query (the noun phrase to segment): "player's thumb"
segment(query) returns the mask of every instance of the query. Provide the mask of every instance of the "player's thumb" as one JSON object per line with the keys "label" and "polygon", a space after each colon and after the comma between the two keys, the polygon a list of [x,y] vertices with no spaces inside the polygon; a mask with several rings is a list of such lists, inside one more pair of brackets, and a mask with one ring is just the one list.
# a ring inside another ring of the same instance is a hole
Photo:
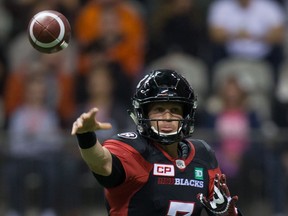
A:
{"label": "player's thumb", "polygon": [[238,196],[233,196],[230,202],[230,206],[231,205],[235,206],[237,201],[238,201]]}
{"label": "player's thumb", "polygon": [[113,126],[109,123],[103,123],[99,122],[98,125],[99,123],[99,128],[106,130],[113,128],[111,127]]}

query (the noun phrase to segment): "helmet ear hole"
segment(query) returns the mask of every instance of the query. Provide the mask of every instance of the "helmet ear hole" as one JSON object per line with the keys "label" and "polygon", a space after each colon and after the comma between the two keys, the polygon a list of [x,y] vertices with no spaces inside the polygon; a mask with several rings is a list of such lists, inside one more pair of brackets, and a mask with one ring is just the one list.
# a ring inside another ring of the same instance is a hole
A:
{"label": "helmet ear hole", "polygon": [[143,116],[144,118],[148,118],[149,108],[150,108],[149,104],[144,104],[142,109],[143,111]]}

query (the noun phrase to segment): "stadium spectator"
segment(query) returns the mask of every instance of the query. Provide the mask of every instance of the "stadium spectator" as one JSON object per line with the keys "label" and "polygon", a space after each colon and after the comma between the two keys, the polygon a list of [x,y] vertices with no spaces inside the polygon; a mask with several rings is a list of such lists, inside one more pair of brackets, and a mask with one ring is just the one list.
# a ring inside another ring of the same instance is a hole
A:
{"label": "stadium spectator", "polygon": [[5,120],[4,105],[4,88],[6,81],[8,72],[7,61],[7,60],[1,52],[0,54],[0,128],[3,129],[5,124]]}
{"label": "stadium spectator", "polygon": [[56,215],[56,200],[57,184],[59,173],[59,156],[62,146],[62,142],[60,134],[60,129],[59,120],[57,116],[47,103],[47,89],[52,87],[48,86],[43,73],[40,68],[33,68],[25,75],[25,85],[23,89],[24,97],[20,105],[10,114],[10,118],[8,124],[8,128],[7,159],[4,166],[4,175],[7,192],[8,211],[6,216],[20,216],[25,214],[32,203],[27,191],[28,181],[31,185],[31,180],[37,180],[35,176],[39,177],[41,188],[39,198],[35,207],[39,210],[39,215],[44,216],[52,216]]}
{"label": "stadium spectator", "polygon": [[122,131],[130,127],[128,122],[132,123],[129,117],[127,120],[127,116],[121,114],[124,112],[125,113],[127,109],[124,104],[129,101],[127,101],[119,96],[121,95],[117,93],[119,91],[131,97],[132,93],[128,91],[131,90],[131,83],[126,81],[125,86],[125,91],[120,89],[124,87],[120,84],[121,75],[121,71],[115,70],[114,65],[102,63],[92,67],[83,81],[79,84],[85,88],[83,93],[82,100],[78,104],[77,113],[78,115],[96,106],[102,110],[98,112],[98,118],[102,121],[113,122],[113,129],[108,131],[99,131],[99,139],[102,141],[109,137],[117,131]]}
{"label": "stadium spectator", "polygon": [[277,78],[277,70],[283,59],[283,46],[285,29],[285,14],[278,2],[270,0],[218,0],[211,4],[208,16],[208,21],[210,37],[215,46],[214,53],[214,62],[217,62],[218,60],[228,56],[252,59],[263,59],[268,61],[275,69],[275,81]]}
{"label": "stadium spectator", "polygon": [[268,194],[272,193],[271,199],[272,205],[272,210],[275,215],[287,215],[287,210],[286,205],[288,198],[287,194],[288,186],[287,181],[288,183],[288,138],[287,134],[288,124],[288,85],[287,87],[288,79],[288,65],[286,61],[282,66],[280,71],[279,78],[275,92],[275,96],[272,101],[272,119],[276,127],[276,132],[273,138],[274,142],[270,149],[270,154],[267,163],[271,165],[269,170],[273,177],[269,178],[270,180],[277,187],[269,187]]}
{"label": "stadium spectator", "polygon": [[41,71],[45,71],[45,79],[50,87],[47,92],[49,99],[49,105],[51,108],[56,110],[61,120],[61,124],[64,128],[69,126],[71,124],[71,120],[75,112],[74,87],[74,77],[73,70],[69,67],[74,67],[70,60],[65,53],[68,50],[50,55],[45,54],[37,55],[37,58],[33,61],[23,65],[20,69],[19,66],[16,71],[11,71],[8,75],[6,85],[5,84],[4,96],[5,114],[7,119],[9,119],[12,112],[20,105],[23,100],[24,96],[23,92],[25,81],[25,77],[37,60],[40,64],[36,67],[42,67]]}
{"label": "stadium spectator", "polygon": [[11,37],[11,33],[14,26],[12,21],[13,19],[13,17],[9,10],[7,9],[6,5],[1,2],[0,7],[0,51],[1,53],[5,51],[7,43],[9,42],[9,38]]}
{"label": "stadium spectator", "polygon": [[[76,97],[77,103],[81,103],[87,99],[87,95],[86,82],[87,78],[91,72],[95,68],[102,67],[106,64],[110,71],[113,71],[113,80],[115,80],[115,85],[116,85],[114,93],[114,97],[123,104],[130,103],[131,87],[133,84],[133,82],[125,72],[121,66],[117,61],[111,61],[106,58],[102,45],[96,41],[95,41],[83,50],[82,49],[81,64],[81,68],[78,68],[78,72],[75,75],[76,82],[75,83],[76,93]],[[126,88],[122,88],[121,86],[124,82]]]}
{"label": "stadium spectator", "polygon": [[200,3],[194,0],[161,0],[154,4],[154,7],[147,19],[149,30],[149,49],[147,50],[146,61],[150,63],[152,61],[172,51],[179,51],[191,56],[200,58],[208,62],[209,54],[209,48],[207,28],[206,22],[205,11],[201,6],[204,3]]}
{"label": "stadium spectator", "polygon": [[[224,173],[229,177],[229,181],[233,190],[242,195],[243,190],[246,186],[249,174],[247,170],[244,171],[246,180],[244,185],[241,177],[242,175],[242,170],[244,166],[245,160],[249,160],[253,161],[257,156],[259,160],[259,157],[255,151],[258,147],[257,143],[252,140],[254,130],[259,129],[261,125],[261,122],[255,111],[249,107],[248,98],[249,90],[241,80],[240,76],[230,75],[217,86],[216,95],[212,95],[207,104],[206,115],[201,116],[205,119],[205,126],[215,131],[217,139],[211,143],[216,150],[216,155]],[[259,163],[251,163],[250,170],[254,170],[252,167]]]}
{"label": "stadium spectator", "polygon": [[[102,45],[105,55],[105,57],[113,62],[118,62],[129,77],[133,80],[138,76],[142,69],[144,61],[146,32],[144,19],[138,8],[131,2],[124,0],[93,0],[87,2],[79,11],[76,15],[75,24],[75,37],[80,46],[80,49],[89,46],[91,43],[98,42]],[[80,68],[81,66],[81,60],[80,62]]]}

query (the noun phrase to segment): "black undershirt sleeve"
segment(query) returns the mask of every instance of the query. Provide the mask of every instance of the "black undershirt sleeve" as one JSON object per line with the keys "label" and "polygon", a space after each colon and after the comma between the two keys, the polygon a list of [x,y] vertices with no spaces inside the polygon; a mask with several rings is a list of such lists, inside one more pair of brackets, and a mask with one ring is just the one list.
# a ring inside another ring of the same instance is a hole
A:
{"label": "black undershirt sleeve", "polygon": [[125,171],[121,162],[116,156],[112,154],[112,173],[108,176],[104,176],[93,173],[93,174],[97,180],[103,187],[108,188],[116,187],[117,186],[124,182],[126,177]]}

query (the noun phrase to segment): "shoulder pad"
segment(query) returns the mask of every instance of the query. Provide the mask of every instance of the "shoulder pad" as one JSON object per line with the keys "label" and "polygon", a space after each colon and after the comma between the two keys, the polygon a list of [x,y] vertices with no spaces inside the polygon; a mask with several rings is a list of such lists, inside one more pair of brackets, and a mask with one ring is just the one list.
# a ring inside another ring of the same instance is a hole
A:
{"label": "shoulder pad", "polygon": [[190,139],[187,141],[190,141],[193,145],[195,149],[195,154],[194,159],[205,165],[210,169],[214,169],[218,167],[218,163],[214,151],[208,143],[203,140],[197,139]]}
{"label": "shoulder pad", "polygon": [[138,133],[136,132],[123,132],[125,133],[120,133],[116,135],[113,136],[112,139],[118,141],[122,142],[128,145],[129,145],[135,149],[141,154],[143,154],[147,149],[147,140]]}

